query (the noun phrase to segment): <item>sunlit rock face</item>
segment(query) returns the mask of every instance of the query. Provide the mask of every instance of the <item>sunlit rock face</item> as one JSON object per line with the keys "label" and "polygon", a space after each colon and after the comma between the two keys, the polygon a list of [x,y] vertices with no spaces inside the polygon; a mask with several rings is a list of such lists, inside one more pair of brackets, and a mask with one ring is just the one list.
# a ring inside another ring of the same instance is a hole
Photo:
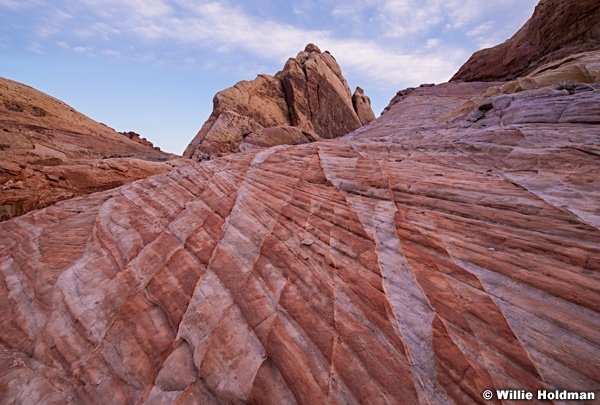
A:
{"label": "sunlit rock face", "polygon": [[74,197],[112,188],[170,170],[174,167],[187,163],[183,160],[166,162],[168,154],[155,150],[152,144],[130,134],[126,136],[81,114],[63,102],[23,84],[0,77],[0,221]]}
{"label": "sunlit rock face", "polygon": [[[4,403],[43,400],[64,403],[218,404],[237,403],[283,404],[348,403],[482,403],[482,391],[495,388],[599,390],[600,372],[593,359],[600,358],[600,185],[598,180],[600,135],[595,125],[581,122],[514,122],[484,126],[470,118],[469,100],[481,100],[490,83],[452,83],[416,89],[379,119],[341,139],[245,152],[188,166],[115,189],[63,202],[0,224],[1,317],[0,388]],[[530,109],[545,108],[536,97],[518,96]]]}
{"label": "sunlit rock face", "polygon": [[328,51],[322,52],[315,44],[309,44],[294,58],[288,59],[282,71],[273,76],[263,74],[251,81],[243,81],[216,94],[213,101],[213,112],[184,152],[184,157],[199,161],[236,152],[278,145],[307,143],[322,139],[336,138],[347,134],[375,119],[369,99],[359,87],[352,96],[349,87],[335,58]]}
{"label": "sunlit rock face", "polygon": [[541,0],[536,7],[532,17],[512,38],[497,46],[477,52],[462,66],[452,79],[459,81],[477,81],[510,80],[530,73],[541,65],[578,53],[600,49],[600,3],[595,0],[572,0],[568,1],[550,0]]}

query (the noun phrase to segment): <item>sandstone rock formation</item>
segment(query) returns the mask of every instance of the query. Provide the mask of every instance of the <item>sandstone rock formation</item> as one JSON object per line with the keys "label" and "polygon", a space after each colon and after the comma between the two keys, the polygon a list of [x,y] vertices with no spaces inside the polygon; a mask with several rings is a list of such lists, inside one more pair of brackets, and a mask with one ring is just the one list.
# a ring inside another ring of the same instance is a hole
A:
{"label": "sandstone rock formation", "polygon": [[176,165],[184,164],[183,160],[166,162],[167,155],[147,145],[143,145],[120,134],[105,125],[98,123],[79,113],[64,103],[23,84],[0,78],[0,220],[4,220],[69,198],[111,188],[172,169]]}
{"label": "sandstone rock formation", "polygon": [[136,142],[154,149],[160,151],[160,147],[156,146],[153,145],[153,143],[142,137],[137,133],[132,131],[128,131],[126,132],[118,132],[120,133],[128,138],[133,140]]}
{"label": "sandstone rock formation", "polygon": [[[272,145],[306,143],[323,138],[328,139],[344,135],[375,119],[369,99],[359,87],[352,97],[349,88],[335,59],[327,51],[322,53],[317,46],[310,44],[294,58],[289,59],[282,70],[274,76],[262,75],[251,81],[241,81],[233,87],[217,93],[213,101],[214,107],[212,114],[186,149],[183,156],[197,161],[234,152]],[[266,130],[274,127],[285,127],[275,130]]]}
{"label": "sandstone rock formation", "polygon": [[369,97],[364,94],[364,90],[358,86],[352,96],[352,101],[355,112],[356,111],[362,125],[365,125],[371,122],[376,118],[374,113],[371,107],[371,102]]}
{"label": "sandstone rock formation", "polygon": [[[452,83],[415,89],[379,119],[343,138],[295,146],[284,145],[197,163],[118,188],[67,201],[0,223],[0,375],[0,396],[6,404],[24,400],[60,403],[161,404],[241,404],[390,403],[455,404],[484,403],[482,391],[505,388],[590,391],[600,395],[600,299],[600,132],[592,122],[599,112],[588,108],[586,120],[539,122],[532,110],[547,108],[537,93],[520,92],[509,104],[493,99],[486,115],[517,102],[532,113],[484,126],[469,120],[470,112],[460,108],[472,100],[481,100],[492,83]],[[561,92],[566,104],[577,105],[580,99]],[[572,95],[599,94],[593,85],[592,90]]]}
{"label": "sandstone rock formation", "polygon": [[[293,126],[257,127],[253,122],[279,119],[266,108],[278,104],[278,97],[264,98],[265,110],[227,113],[219,125],[236,120],[250,130],[247,152],[195,163],[110,190],[70,199],[0,224],[0,403],[111,404],[463,404],[512,403],[517,401],[483,400],[482,391],[504,389],[592,392],[600,399],[600,154],[600,90],[593,74],[600,52],[589,52],[551,63],[511,82],[456,82],[416,88],[399,96],[382,117],[342,138],[252,150],[254,146],[273,145],[268,130],[297,143],[312,132]],[[252,91],[266,93],[268,87],[254,87]],[[570,75],[585,68],[586,76]]]}
{"label": "sandstone rock formation", "polygon": [[567,1],[541,0],[537,6],[532,18],[510,39],[495,47],[477,52],[462,66],[452,79],[454,81],[480,81],[511,80],[519,76],[524,76],[543,64],[577,53],[600,49],[600,3],[596,0],[575,0]]}
{"label": "sandstone rock formation", "polygon": [[[417,89],[414,87],[411,87],[401,90],[398,91],[389,103],[385,108],[382,114],[386,112],[394,105],[399,102],[403,100],[413,92],[413,91]],[[420,88],[425,87],[432,87],[436,85],[434,84],[422,84],[418,87]]]}
{"label": "sandstone rock formation", "polygon": [[481,97],[470,100],[453,111],[441,117],[443,120],[461,116],[466,112],[470,112],[467,118],[467,122],[476,122],[480,126],[517,124],[521,122],[558,123],[597,123],[600,112],[598,93],[600,86],[600,50],[577,54],[545,64],[528,75],[499,85],[490,87]]}

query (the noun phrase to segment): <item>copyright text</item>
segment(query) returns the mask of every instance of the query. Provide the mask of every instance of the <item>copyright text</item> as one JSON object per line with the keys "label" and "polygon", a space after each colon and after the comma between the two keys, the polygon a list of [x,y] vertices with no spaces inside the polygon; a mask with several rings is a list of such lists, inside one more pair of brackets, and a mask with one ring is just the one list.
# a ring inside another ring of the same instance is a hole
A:
{"label": "copyright text", "polygon": [[557,400],[595,400],[596,394],[595,392],[584,392],[568,391],[564,390],[560,391],[556,390],[555,391],[541,390],[536,391],[516,390],[485,390],[482,394],[483,398],[487,400],[491,400],[495,398],[501,400],[531,400],[535,399],[540,400],[546,400],[550,401]]}

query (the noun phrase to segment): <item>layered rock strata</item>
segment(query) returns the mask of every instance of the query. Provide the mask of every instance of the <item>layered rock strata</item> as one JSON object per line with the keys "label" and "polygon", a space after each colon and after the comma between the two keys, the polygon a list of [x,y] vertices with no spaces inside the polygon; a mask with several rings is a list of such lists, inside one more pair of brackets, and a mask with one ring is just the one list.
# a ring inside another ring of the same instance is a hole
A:
{"label": "layered rock strata", "polygon": [[[592,118],[574,122],[521,121],[484,126],[468,121],[468,113],[444,120],[468,100],[480,100],[490,83],[453,83],[416,89],[379,119],[341,139],[251,151],[188,166],[119,188],[66,201],[0,224],[0,304],[4,310],[0,316],[0,395],[7,404],[22,399],[66,403],[157,404],[176,403],[227,404],[489,403],[481,397],[485,389],[570,390],[600,393],[600,370],[594,360],[600,358],[600,181],[600,135]],[[535,95],[522,94],[521,106],[545,108]]]}
{"label": "layered rock strata", "polygon": [[528,74],[543,64],[566,57],[573,54],[600,49],[600,3],[595,0],[578,0],[564,1],[542,0],[536,7],[532,18],[511,38],[498,46],[476,52],[459,70],[451,80],[456,81],[478,81],[511,80]]}
{"label": "layered rock strata", "polygon": [[321,52],[317,46],[310,44],[294,58],[289,59],[282,70],[274,76],[260,74],[255,80],[238,82],[235,86],[217,93],[213,101],[213,112],[184,152],[183,156],[198,161],[235,152],[266,146],[306,143],[321,139],[335,138],[346,134],[375,119],[369,100],[361,88],[357,88],[353,96],[337,62],[329,52]]}
{"label": "layered rock strata", "polygon": [[[511,82],[457,82],[418,88],[399,95],[384,116],[344,137],[295,146],[283,145],[196,163],[114,189],[73,199],[0,223],[0,403],[187,404],[357,404],[361,403],[482,404],[504,402],[482,398],[483,390],[507,389],[586,392],[600,398],[600,247],[600,136],[598,129],[600,92],[594,75],[597,53],[589,52],[553,62]],[[239,113],[234,117],[254,131],[253,142],[267,142],[261,131],[278,131],[294,142],[300,135],[296,126],[258,127]]]}
{"label": "layered rock strata", "polygon": [[147,145],[141,144],[79,113],[64,103],[23,84],[0,78],[0,221],[70,198],[108,189],[169,170],[178,165],[185,164],[183,160],[166,162],[168,155],[154,149],[151,144]]}

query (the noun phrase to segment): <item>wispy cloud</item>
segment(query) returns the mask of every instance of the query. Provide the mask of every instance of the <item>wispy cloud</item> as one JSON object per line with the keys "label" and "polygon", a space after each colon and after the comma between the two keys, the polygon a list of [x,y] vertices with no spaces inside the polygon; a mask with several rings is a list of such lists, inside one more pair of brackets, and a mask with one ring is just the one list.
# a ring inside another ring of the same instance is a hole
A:
{"label": "wispy cloud", "polygon": [[37,2],[28,1],[6,0],[0,0],[0,7],[2,7],[10,9],[17,9],[30,8],[33,4],[31,3],[35,3]]}
{"label": "wispy cloud", "polygon": [[[499,0],[495,2],[483,2],[479,0],[324,0],[320,3],[309,1],[292,1],[288,7],[289,16],[251,14],[246,4],[232,1],[166,0],[67,0],[57,7],[46,2],[38,4],[40,16],[36,37],[31,39],[42,44],[37,49],[43,49],[48,37],[55,43],[69,43],[69,50],[120,60],[125,57],[139,57],[147,61],[175,60],[183,65],[216,66],[210,59],[218,55],[229,55],[230,59],[252,58],[256,66],[267,62],[280,65],[308,42],[313,42],[335,55],[344,70],[377,84],[392,86],[429,81],[446,81],[477,46],[492,45],[495,39],[503,40],[518,27],[506,28],[505,22],[494,19],[501,10],[513,10],[525,0]],[[298,23],[318,14],[316,9],[329,9],[328,23],[310,27]],[[33,4],[39,1],[0,0],[0,7],[15,9]],[[269,9],[270,0],[261,0],[261,9]]]}
{"label": "wispy cloud", "polygon": [[36,29],[37,35],[41,37],[48,37],[65,31],[66,26],[69,21],[73,19],[72,15],[64,11],[59,9],[48,13],[48,14],[43,17],[42,22]]}
{"label": "wispy cloud", "polygon": [[172,8],[166,0],[83,0],[81,3],[85,5],[102,17],[117,18],[121,17],[125,15],[131,18],[156,18],[164,16],[172,12]]}

